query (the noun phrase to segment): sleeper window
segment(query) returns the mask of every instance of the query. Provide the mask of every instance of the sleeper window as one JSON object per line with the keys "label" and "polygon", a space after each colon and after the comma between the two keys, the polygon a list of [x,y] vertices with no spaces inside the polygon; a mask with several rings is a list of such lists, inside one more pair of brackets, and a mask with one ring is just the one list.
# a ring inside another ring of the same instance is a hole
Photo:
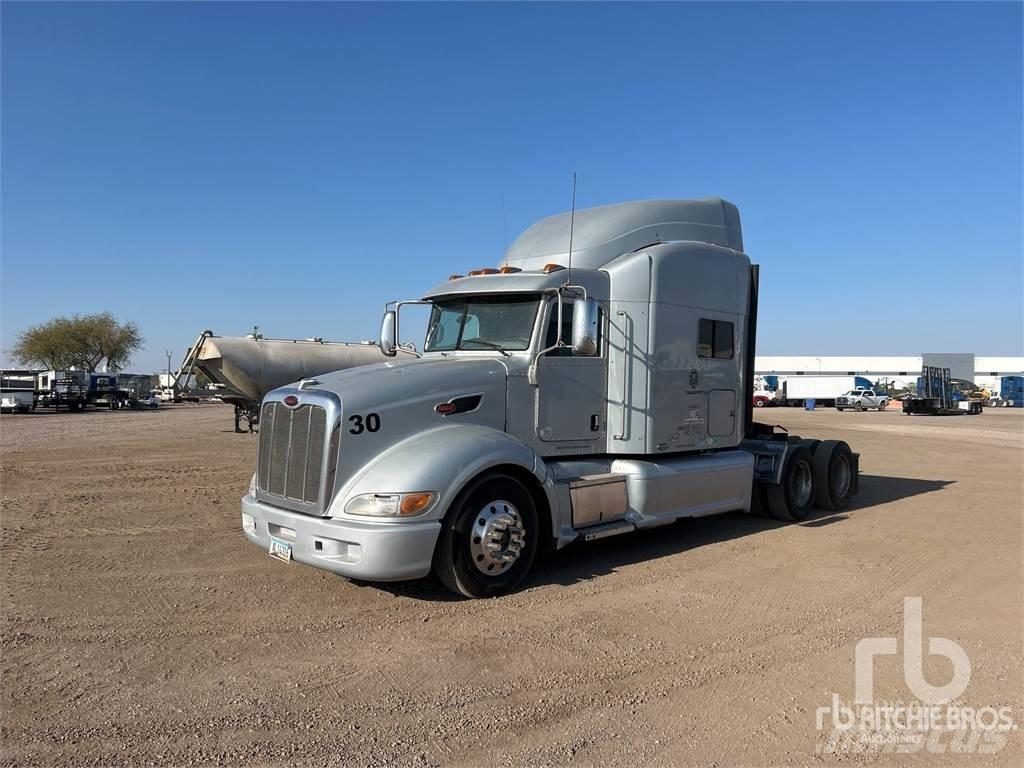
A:
{"label": "sleeper window", "polygon": [[733,337],[734,327],[732,322],[700,319],[698,331],[697,353],[700,358],[732,359],[734,355],[734,346]]}

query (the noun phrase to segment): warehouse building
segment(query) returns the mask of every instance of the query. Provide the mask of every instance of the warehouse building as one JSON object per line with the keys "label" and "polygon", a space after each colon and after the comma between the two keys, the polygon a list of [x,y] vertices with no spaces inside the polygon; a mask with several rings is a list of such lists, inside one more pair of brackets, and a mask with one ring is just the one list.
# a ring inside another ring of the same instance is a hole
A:
{"label": "warehouse building", "polygon": [[924,353],[917,356],[756,356],[755,373],[759,375],[778,375],[781,379],[803,375],[861,375],[873,382],[884,381],[893,383],[897,388],[914,384],[924,365],[950,367],[952,377],[973,381],[977,386],[998,391],[1001,376],[1024,376],[1024,356],[977,356],[972,353]]}

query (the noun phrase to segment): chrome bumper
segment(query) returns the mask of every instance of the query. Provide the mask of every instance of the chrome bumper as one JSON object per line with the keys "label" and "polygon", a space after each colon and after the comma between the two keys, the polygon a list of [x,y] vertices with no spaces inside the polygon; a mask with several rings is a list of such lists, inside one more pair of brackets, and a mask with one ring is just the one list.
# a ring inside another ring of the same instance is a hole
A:
{"label": "chrome bumper", "polygon": [[294,561],[349,577],[371,581],[393,581],[419,578],[427,575],[431,568],[434,548],[441,529],[441,521],[357,522],[317,517],[288,511],[259,502],[252,495],[246,495],[241,502],[243,532],[250,541],[268,553],[271,536],[290,544]]}

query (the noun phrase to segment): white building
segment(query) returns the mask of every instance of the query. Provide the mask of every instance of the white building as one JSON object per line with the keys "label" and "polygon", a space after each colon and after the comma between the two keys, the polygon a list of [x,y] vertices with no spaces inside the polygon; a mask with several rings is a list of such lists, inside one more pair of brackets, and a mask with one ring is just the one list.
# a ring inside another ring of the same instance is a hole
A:
{"label": "white building", "polygon": [[916,356],[756,356],[755,373],[759,375],[778,375],[781,381],[790,376],[809,375],[858,375],[875,382],[881,380],[890,381],[897,387],[912,385],[920,374],[923,364],[950,367],[953,376],[959,378],[972,378],[976,385],[998,391],[1000,377],[1010,375],[1024,375],[1024,356],[975,356],[971,353],[929,353]]}

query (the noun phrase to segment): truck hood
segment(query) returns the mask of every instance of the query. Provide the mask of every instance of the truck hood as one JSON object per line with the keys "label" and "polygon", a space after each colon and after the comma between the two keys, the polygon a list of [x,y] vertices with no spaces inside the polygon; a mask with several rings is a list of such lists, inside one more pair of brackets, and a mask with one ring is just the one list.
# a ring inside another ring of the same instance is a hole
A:
{"label": "truck hood", "polygon": [[502,424],[493,426],[503,426],[507,369],[500,361],[489,358],[453,357],[390,361],[334,372],[316,377],[320,384],[306,388],[332,391],[341,397],[345,414],[349,417],[362,409],[381,410],[421,406],[415,412],[407,414],[430,419],[439,416],[433,409],[436,404],[457,396],[481,393],[491,401],[498,394],[502,407]]}
{"label": "truck hood", "polygon": [[[361,474],[378,456],[412,436],[421,434],[435,427],[457,424],[488,426],[501,431],[505,430],[507,369],[502,362],[488,358],[451,357],[395,361],[369,365],[318,376],[319,384],[307,384],[305,391],[331,391],[340,398],[342,405],[334,488],[336,493]],[[447,415],[437,412],[436,406],[453,400],[459,403],[461,411]],[[397,476],[394,488],[381,488],[379,492],[401,492],[425,489],[401,488],[402,478]]]}

